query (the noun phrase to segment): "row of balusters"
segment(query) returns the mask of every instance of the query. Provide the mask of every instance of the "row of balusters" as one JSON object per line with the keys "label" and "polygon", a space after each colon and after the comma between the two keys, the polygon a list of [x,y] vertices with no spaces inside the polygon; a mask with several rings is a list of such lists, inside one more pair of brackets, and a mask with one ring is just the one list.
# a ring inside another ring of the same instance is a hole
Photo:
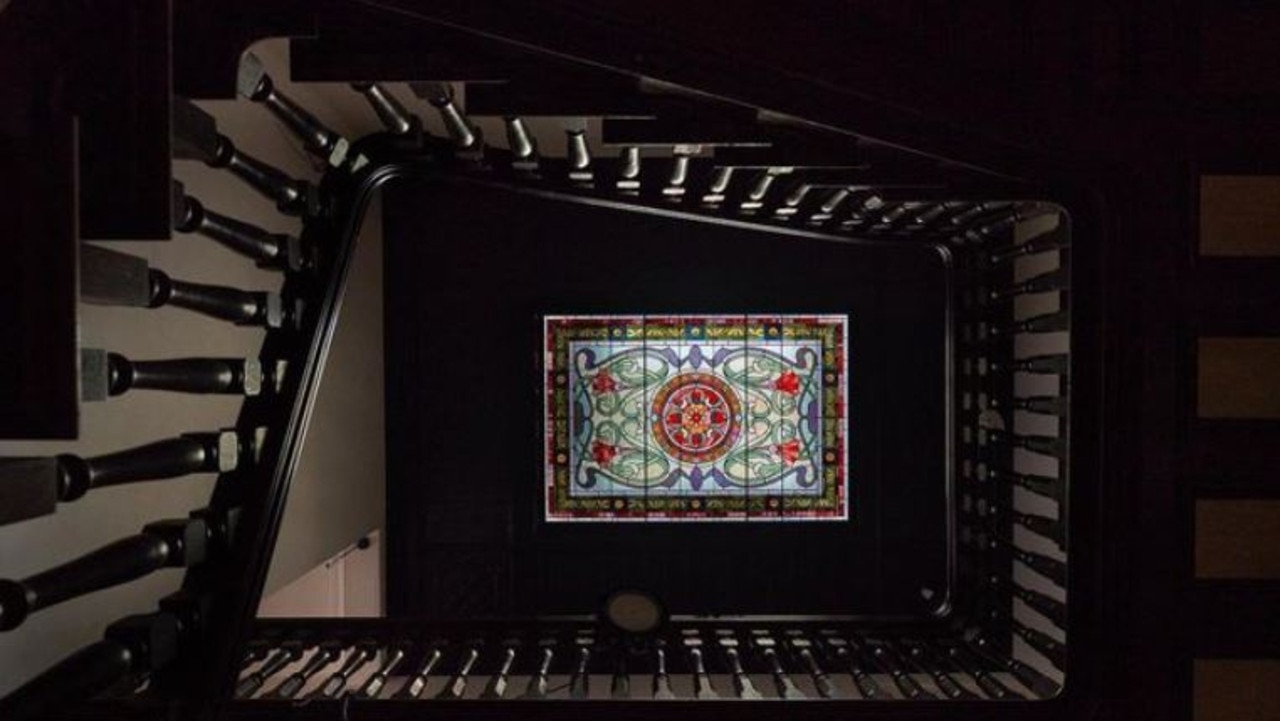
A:
{"label": "row of balusters", "polygon": [[[293,405],[287,389],[305,387],[295,375],[308,345],[306,334],[322,327],[315,312],[331,274],[335,220],[319,189],[237,149],[208,113],[181,99],[174,104],[174,150],[177,159],[193,159],[226,170],[272,201],[281,213],[304,219],[302,236],[272,232],[210,209],[173,183],[173,230],[209,238],[265,268],[285,274],[284,292],[244,290],[173,278],[141,258],[87,243],[80,248],[81,302],[143,308],[177,307],[239,325],[266,328],[265,352],[258,358],[206,358],[132,359],[106,349],[86,348],[81,351],[81,399],[96,402],[138,390],[238,395],[283,412]],[[258,466],[265,448],[283,435],[283,428],[258,425],[243,408],[234,428],[186,433],[105,455],[86,457],[69,453],[46,457],[0,459],[0,525],[55,512],[58,504],[78,500],[96,488],[210,473],[228,476],[269,478],[271,469]],[[142,577],[161,568],[192,568],[230,557],[242,514],[240,505],[222,503],[193,511],[188,517],[150,522],[140,531],[43,572],[23,578],[0,579],[0,632],[18,628],[33,614],[57,604]],[[156,611],[130,616],[108,625],[101,640],[79,650],[0,701],[0,718],[19,719],[44,715],[53,706],[90,697],[105,688],[138,676],[147,678],[177,660],[185,641],[201,634],[214,597],[186,587],[160,600]],[[339,149],[347,145],[300,106],[277,92],[259,65],[255,81],[262,89],[251,98],[284,119],[310,150],[333,162],[336,172],[352,172],[351,162],[338,162]],[[287,413],[273,412],[265,416],[284,419]]]}
{"label": "row of balusters", "polygon": [[1068,566],[1066,562],[1070,391],[1070,277],[1068,220],[1054,206],[1017,205],[1002,233],[968,243],[957,255],[962,276],[957,348],[959,417],[961,584],[982,590],[973,597],[972,624],[1004,654],[1013,657],[1020,643],[1040,667],[1062,674],[1066,669],[1066,650]]}
{"label": "row of balusters", "polygon": [[[1020,217],[1015,203],[1008,201],[925,200],[891,196],[864,185],[857,173],[862,166],[816,168],[766,165],[740,166],[717,163],[700,144],[673,145],[669,155],[644,157],[640,146],[622,146],[617,157],[594,158],[585,117],[565,120],[565,157],[543,157],[538,139],[520,116],[503,116],[506,149],[487,144],[483,130],[460,108],[452,83],[416,82],[407,84],[414,95],[436,110],[446,137],[429,138],[421,118],[408,110],[389,90],[375,82],[353,83],[351,87],[367,99],[389,135],[400,138],[405,147],[431,147],[470,167],[494,171],[512,178],[613,195],[624,200],[658,200],[698,211],[725,212],[813,229],[853,232],[866,235],[920,236],[964,245],[999,235]],[[181,151],[217,167],[226,167],[262,189],[286,213],[301,214],[316,206],[312,187],[290,179],[240,151],[189,106],[175,111],[175,125],[190,141],[181,144]],[[239,94],[266,106],[303,141],[304,146],[333,167],[358,167],[365,161],[351,155],[350,143],[280,92],[251,53],[242,62]],[[833,157],[832,166],[845,161]]]}
{"label": "row of balusters", "polygon": [[[273,233],[210,209],[174,184],[175,231],[203,235],[264,266],[290,275],[295,295],[228,288],[174,278],[134,256],[87,244],[82,251],[82,299],[89,302],[150,308],[175,306],[234,323],[287,332],[298,330],[316,288],[315,274],[325,266],[324,247],[303,237]],[[697,203],[710,207],[736,203],[739,210],[786,221],[874,233],[889,230],[927,229],[955,244],[982,246],[1022,219],[1027,206],[1002,202],[889,202],[875,192],[840,186],[797,185],[784,194],[771,192],[788,169],[763,168],[749,184],[735,183],[735,168],[707,164],[706,183]],[[50,458],[2,459],[0,465],[6,496],[0,522],[7,523],[54,511],[58,502],[75,501],[93,488],[207,472],[228,473],[246,468],[259,455],[268,428],[191,433],[92,459],[66,454]],[[232,543],[237,509],[200,509],[187,518],[151,523],[141,532],[39,575],[0,582],[0,628],[13,628],[42,608],[167,567],[192,567]],[[563,171],[563,179],[582,188],[612,188],[625,194],[640,193],[643,167],[638,148],[625,148],[610,182],[603,182],[586,141],[585,126],[569,128],[568,157],[552,163],[538,156],[537,143],[519,118],[506,118],[510,150],[501,153],[485,146],[480,132],[459,110],[447,83],[412,84],[412,88],[440,113],[453,159],[492,167],[499,162],[512,172],[539,179]],[[136,389],[252,396],[279,391],[289,367],[289,358],[132,360],[104,350],[85,350],[84,400],[99,400]],[[238,150],[207,114],[192,104],[178,100],[174,115],[176,156],[224,168],[276,203],[281,212],[312,222],[331,212],[318,189]],[[338,172],[356,171],[369,160],[278,89],[250,54],[241,67],[240,94],[270,110],[317,156]],[[177,610],[201,602],[178,595],[161,603],[161,611],[114,623],[94,652],[129,667],[154,666],[165,658],[153,637],[178,633]],[[353,85],[370,103],[391,135],[419,145],[427,142],[421,122],[377,84]],[[695,157],[677,153],[657,185],[657,196],[677,200],[687,197]],[[1042,248],[1036,242],[978,254],[994,268]],[[1060,578],[1066,572],[1018,548],[996,533],[987,541]],[[987,326],[992,338],[1035,329],[1051,319],[1031,319]],[[1040,440],[990,431],[986,443],[1027,446]],[[991,361],[987,373],[998,374],[1020,368]],[[993,466],[988,473],[1016,475],[1011,469]],[[1032,486],[1048,480],[1029,478],[1018,481]]]}
{"label": "row of balusters", "polygon": [[702,633],[689,630],[663,638],[601,640],[591,634],[508,637],[495,639],[407,641],[277,639],[252,643],[236,686],[236,697],[243,700],[284,701],[340,699],[420,701],[473,699],[488,700],[594,699],[643,700],[785,699],[954,701],[1035,699],[1054,693],[1057,684],[1028,665],[994,655],[984,639],[869,637],[840,630],[717,629]]}

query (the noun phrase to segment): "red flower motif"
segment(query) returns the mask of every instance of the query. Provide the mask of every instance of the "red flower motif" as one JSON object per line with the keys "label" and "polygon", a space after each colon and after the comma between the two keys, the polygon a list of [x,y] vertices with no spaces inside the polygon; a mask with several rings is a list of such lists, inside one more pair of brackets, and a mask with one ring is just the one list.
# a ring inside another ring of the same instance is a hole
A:
{"label": "red flower motif", "polygon": [[800,444],[798,439],[793,438],[779,445],[775,446],[775,451],[787,465],[793,464],[800,458]]}
{"label": "red flower motif", "polygon": [[790,395],[795,395],[799,392],[800,384],[800,379],[793,371],[787,370],[781,374],[774,382],[774,389]]}
{"label": "red flower motif", "polygon": [[616,382],[606,369],[602,369],[591,381],[591,387],[594,392],[598,394],[602,394],[615,391],[616,389]]}
{"label": "red flower motif", "polygon": [[593,458],[600,466],[607,467],[618,452],[617,446],[598,440],[594,441],[591,449]]}

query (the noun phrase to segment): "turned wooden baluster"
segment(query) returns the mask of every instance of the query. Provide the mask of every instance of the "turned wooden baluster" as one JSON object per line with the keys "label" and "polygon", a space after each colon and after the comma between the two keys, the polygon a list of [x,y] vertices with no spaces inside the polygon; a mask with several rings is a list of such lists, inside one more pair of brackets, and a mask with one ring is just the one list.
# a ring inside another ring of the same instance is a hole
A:
{"label": "turned wooden baluster", "polygon": [[349,142],[339,134],[323,125],[316,117],[278,90],[259,59],[251,53],[247,53],[242,57],[237,82],[238,93],[245,98],[262,104],[301,140],[308,151],[326,160],[331,167],[339,167],[346,161],[349,148]]}
{"label": "turned wooden baluster", "polygon": [[139,534],[114,542],[74,560],[39,574],[20,580],[0,579],[0,631],[15,629],[32,613],[76,597],[133,580],[165,567],[188,567],[204,562],[210,537],[209,525],[201,517],[161,521],[147,525]]}
{"label": "turned wooden baluster", "polygon": [[339,697],[345,690],[349,679],[368,663],[376,657],[377,648],[366,645],[357,647],[352,651],[347,660],[339,669],[327,678],[313,694],[314,698],[321,698],[330,699]]}
{"label": "turned wooden baluster", "polygon": [[259,267],[285,270],[295,272],[310,270],[315,267],[314,248],[303,243],[298,237],[283,233],[273,233],[254,225],[209,210],[198,200],[186,194],[182,184],[175,181],[173,185],[174,192],[173,209],[175,230],[184,233],[199,233],[242,255],[255,261]]}
{"label": "turned wooden baluster", "polygon": [[251,448],[233,430],[210,433],[194,433],[92,458],[86,458],[71,454],[39,458],[0,458],[0,525],[55,512],[57,503],[76,501],[92,489],[106,486],[165,479],[201,472],[226,472],[237,469]]}
{"label": "turned wooden baluster", "polygon": [[552,645],[544,645],[539,665],[536,671],[529,679],[523,698],[530,699],[541,699],[546,698],[548,691],[550,667],[554,657],[554,651]]}
{"label": "turned wooden baluster", "polygon": [[220,394],[254,396],[271,389],[271,379],[258,358],[180,358],[160,360],[131,360],[122,355],[99,349],[84,348],[81,352],[82,401],[99,401],[118,396],[132,390],[153,390],[199,394]]}
{"label": "turned wooden baluster", "polygon": [[433,646],[428,652],[421,663],[418,670],[404,684],[392,698],[408,700],[418,699],[425,690],[432,672],[442,656],[440,646]]}
{"label": "turned wooden baluster", "polygon": [[365,97],[388,132],[397,135],[409,135],[421,132],[421,120],[410,112],[388,91],[378,83],[366,82],[351,83],[351,87]]}
{"label": "turned wooden baluster", "polygon": [[385,687],[389,678],[406,656],[406,644],[401,644],[391,649],[387,654],[381,666],[366,681],[359,693],[361,697],[370,699],[377,698]]}
{"label": "turned wooden baluster", "polygon": [[277,168],[238,149],[230,138],[218,132],[214,118],[186,99],[175,97],[173,107],[174,158],[198,160],[213,168],[224,168],[262,195],[275,202],[278,210],[287,215],[315,215],[319,212],[318,198],[310,183],[293,178]]}
{"label": "turned wooden baluster", "polygon": [[503,655],[499,668],[486,685],[480,696],[485,699],[499,699],[503,698],[508,687],[510,671],[514,663],[517,653],[514,643],[510,642],[504,647]]}

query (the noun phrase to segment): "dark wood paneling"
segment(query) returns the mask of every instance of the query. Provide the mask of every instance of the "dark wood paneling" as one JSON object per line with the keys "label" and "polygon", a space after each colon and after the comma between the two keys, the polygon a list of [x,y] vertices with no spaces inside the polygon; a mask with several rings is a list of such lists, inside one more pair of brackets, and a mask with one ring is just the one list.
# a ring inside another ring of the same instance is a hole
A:
{"label": "dark wood paneling", "polygon": [[89,4],[78,19],[84,23],[81,38],[83,44],[70,85],[80,123],[80,235],[87,239],[167,240],[170,236],[171,204],[170,138],[171,89],[170,60],[171,53],[170,0],[111,0]]}
{"label": "dark wood paneling", "polygon": [[78,430],[78,390],[76,342],[76,250],[77,238],[76,122],[67,105],[60,81],[75,37],[72,29],[61,26],[56,9],[39,2],[17,0],[0,15],[0,179],[0,216],[5,224],[2,245],[7,254],[5,279],[0,282],[0,325],[4,335],[0,345],[0,438],[74,438]]}
{"label": "dark wood paneling", "polygon": [[176,94],[191,99],[230,99],[236,97],[236,81],[241,55],[256,41],[271,37],[293,37],[314,35],[317,25],[316,14],[318,6],[326,4],[309,0],[274,0],[267,2],[252,0],[182,0],[173,3],[173,36],[178,39],[173,48],[173,89]]}
{"label": "dark wood paneling", "polygon": [[45,118],[37,134],[0,137],[0,177],[24,179],[22,183],[0,194],[0,216],[5,219],[7,277],[0,284],[0,328],[4,328],[0,350],[0,438],[46,439],[51,438],[72,439],[78,434],[79,389],[77,343],[77,300],[76,271],[78,242],[76,224],[75,121],[68,115]]}

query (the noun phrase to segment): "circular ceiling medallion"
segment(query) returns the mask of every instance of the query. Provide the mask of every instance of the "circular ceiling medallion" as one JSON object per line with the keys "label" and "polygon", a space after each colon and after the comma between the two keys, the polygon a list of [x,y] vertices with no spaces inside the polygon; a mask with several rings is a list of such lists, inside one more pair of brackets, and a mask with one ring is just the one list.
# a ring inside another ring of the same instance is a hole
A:
{"label": "circular ceiling medallion", "polygon": [[656,596],[647,592],[636,590],[621,590],[610,595],[604,603],[603,614],[606,620],[621,631],[633,634],[646,634],[655,630],[665,622],[667,614],[665,609]]}
{"label": "circular ceiling medallion", "polygon": [[651,423],[655,440],[667,454],[681,461],[696,463],[711,462],[726,454],[738,437],[741,427],[741,408],[737,394],[722,378],[705,373],[685,373],[672,378],[656,392],[651,408]]}

